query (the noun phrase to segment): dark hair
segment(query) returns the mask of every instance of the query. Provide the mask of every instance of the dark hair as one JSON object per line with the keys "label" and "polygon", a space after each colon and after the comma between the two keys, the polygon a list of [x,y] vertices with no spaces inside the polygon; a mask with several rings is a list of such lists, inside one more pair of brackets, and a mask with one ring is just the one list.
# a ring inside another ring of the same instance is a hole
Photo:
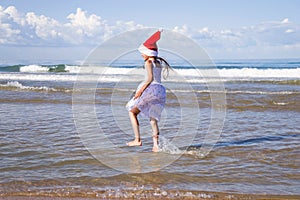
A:
{"label": "dark hair", "polygon": [[166,79],[168,78],[170,69],[172,70],[171,66],[169,64],[164,58],[158,57],[156,58],[160,60],[163,67],[163,78]]}

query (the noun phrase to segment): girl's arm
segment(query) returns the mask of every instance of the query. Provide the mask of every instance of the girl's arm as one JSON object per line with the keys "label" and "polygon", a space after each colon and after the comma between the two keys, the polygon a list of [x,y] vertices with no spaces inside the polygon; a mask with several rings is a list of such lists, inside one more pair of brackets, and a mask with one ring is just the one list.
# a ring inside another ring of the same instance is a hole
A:
{"label": "girl's arm", "polygon": [[145,62],[145,67],[147,74],[147,79],[144,83],[142,87],[136,92],[134,99],[139,98],[147,87],[148,87],[153,80],[153,66],[151,61],[149,60]]}

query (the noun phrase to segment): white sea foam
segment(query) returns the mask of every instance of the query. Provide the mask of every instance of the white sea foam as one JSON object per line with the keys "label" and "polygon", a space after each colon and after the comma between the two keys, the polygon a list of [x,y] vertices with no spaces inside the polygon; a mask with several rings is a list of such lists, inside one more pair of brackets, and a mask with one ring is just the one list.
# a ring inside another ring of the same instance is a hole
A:
{"label": "white sea foam", "polygon": [[[37,65],[22,66],[19,73],[7,72],[0,73],[0,80],[26,80],[49,81],[71,81],[82,80],[106,82],[135,81],[143,79],[144,69],[140,68],[108,68],[96,66],[91,67],[83,66],[85,67],[73,66],[65,66],[65,73],[48,72],[50,68]],[[170,75],[166,81],[177,82],[203,83],[221,81],[225,82],[233,80],[235,81],[270,80],[300,79],[300,68],[286,69],[268,69],[246,68],[240,69],[175,69],[175,72],[170,72]]]}
{"label": "white sea foam", "polygon": [[5,84],[0,84],[0,87],[10,88],[14,88],[23,90],[27,90],[42,91],[51,91],[53,92],[58,91],[58,90],[54,88],[50,88],[45,86],[36,87],[32,86],[25,86],[20,83],[17,81],[10,81]]}
{"label": "white sea foam", "polygon": [[26,66],[20,67],[20,72],[48,72],[49,70],[49,68],[37,65],[28,65]]}
{"label": "white sea foam", "polygon": [[65,71],[72,73],[79,73],[80,69],[80,67],[78,66],[74,66],[66,65],[65,67]]}
{"label": "white sea foam", "polygon": [[34,73],[25,73],[27,74],[21,73],[0,73],[0,80],[8,80],[13,81],[13,80],[17,81],[22,80],[43,81],[75,81],[77,76],[65,74],[59,74],[41,73],[40,74]]}
{"label": "white sea foam", "polygon": [[[217,69],[203,69],[199,68],[197,69],[191,68],[193,69],[174,69],[177,76],[199,77],[216,78],[214,77],[231,78],[300,78],[300,68],[286,69],[267,69],[249,68]],[[89,73],[94,74],[117,75],[129,75],[136,74],[136,75],[145,73],[143,68],[121,68],[111,67],[91,66],[87,67],[87,66],[82,67],[78,66],[70,66],[66,65],[65,70],[72,73]],[[34,65],[24,66],[28,68],[28,72],[31,68],[32,71],[36,70],[37,71],[46,71],[47,69],[46,67],[36,66]]]}
{"label": "white sea foam", "polygon": [[218,70],[220,74],[221,77],[244,77],[263,78],[300,78],[300,68],[288,69],[266,69],[248,68],[244,68],[240,69],[220,69]]}
{"label": "white sea foam", "polygon": [[179,74],[183,76],[187,76],[191,77],[200,76],[210,78],[220,77],[225,78],[300,78],[300,68],[286,69],[261,69],[255,68],[227,69],[223,68],[225,69],[196,69],[198,70],[192,69],[176,69],[175,71]]}
{"label": "white sea foam", "polygon": [[276,105],[284,106],[289,104],[290,103],[284,102],[277,102],[273,101],[273,104]]}

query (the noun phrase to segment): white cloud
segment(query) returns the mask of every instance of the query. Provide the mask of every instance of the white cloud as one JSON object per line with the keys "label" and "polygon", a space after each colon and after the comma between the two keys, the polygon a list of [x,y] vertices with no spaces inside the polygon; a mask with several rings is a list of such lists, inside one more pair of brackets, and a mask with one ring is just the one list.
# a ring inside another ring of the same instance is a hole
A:
{"label": "white cloud", "polygon": [[292,29],[288,29],[284,32],[287,33],[291,33],[296,32]]}
{"label": "white cloud", "polygon": [[27,23],[31,28],[35,30],[36,36],[41,39],[53,44],[60,44],[62,43],[66,45],[91,44],[91,43],[89,38],[93,38],[93,44],[98,43],[102,41],[104,35],[104,31],[107,25],[106,22],[101,20],[101,17],[93,14],[88,16],[86,12],[78,8],[75,13],[72,13],[67,16],[68,22],[63,24],[51,18],[41,15],[39,16],[31,12],[26,14],[26,19]]}
{"label": "white cloud", "polygon": [[37,37],[43,40],[55,39],[55,38],[59,37],[59,33],[58,30],[60,26],[59,22],[55,20],[50,18],[43,15],[38,16],[34,13],[32,12],[30,12],[26,14],[26,21],[29,28],[35,30],[35,33]]}
{"label": "white cloud", "polygon": [[67,29],[68,28],[75,30],[76,33],[81,36],[85,35],[89,37],[96,35],[94,34],[98,32],[97,29],[99,29],[101,27],[106,26],[106,22],[104,20],[102,23],[101,19],[102,18],[98,16],[93,14],[89,16],[86,16],[86,12],[81,10],[80,8],[77,8],[76,14],[72,13],[66,17],[70,20],[70,22],[64,25]]}
{"label": "white cloud", "polygon": [[182,27],[176,26],[173,28],[173,32],[174,31],[179,33],[190,37],[191,35],[191,30],[186,26],[188,25],[183,25]]}
{"label": "white cloud", "polygon": [[14,43],[14,38],[18,38],[21,31],[18,29],[13,27],[13,24],[10,22],[13,22],[15,14],[16,14],[14,9],[12,7],[8,7],[7,10],[0,6],[0,44],[10,44]]}
{"label": "white cloud", "polygon": [[[66,15],[67,22],[62,22],[44,15],[38,15],[34,12],[20,13],[13,5],[6,8],[0,7],[0,45],[31,46],[37,46],[41,47],[54,46],[60,47],[65,46],[94,46],[119,33],[145,27],[145,25],[137,24],[133,21],[118,21],[110,24],[99,16],[94,14],[90,14],[86,11],[79,8],[73,13]],[[286,18],[279,21],[269,21],[254,25],[233,29],[228,28],[220,31],[212,30],[207,27],[188,27],[187,25],[177,26],[171,29],[195,40],[198,44],[216,54],[232,54],[240,52],[246,54],[259,52],[261,50],[272,52],[272,49],[279,51],[279,49],[298,49],[300,45],[300,30],[299,25]]]}
{"label": "white cloud", "polygon": [[11,26],[10,25],[10,24],[5,23],[1,23],[0,26],[0,44],[8,44],[13,43],[12,38],[17,37],[18,37],[18,36],[20,32],[20,30],[14,29],[13,30]]}
{"label": "white cloud", "polygon": [[286,18],[281,21],[282,24],[286,24],[290,23],[288,18]]}
{"label": "white cloud", "polygon": [[7,14],[9,19],[11,19],[16,23],[22,25],[22,26],[25,25],[25,18],[24,20],[18,12],[17,10],[14,6],[10,6],[6,8],[3,12],[3,13]]}
{"label": "white cloud", "polygon": [[[299,25],[296,24],[291,22],[286,18],[284,20],[276,22],[267,22],[260,25],[258,26],[264,28],[264,31],[259,32],[255,32],[257,40],[259,44],[263,44],[271,46],[293,45],[300,43],[300,30]],[[294,33],[292,34],[285,34],[287,33]]]}
{"label": "white cloud", "polygon": [[93,14],[88,17],[86,16],[86,12],[81,10],[81,8],[77,8],[77,10],[75,14],[72,13],[66,18],[70,19],[72,25],[76,27],[85,27],[89,29],[93,29],[97,26],[101,25],[101,17],[98,16]]}
{"label": "white cloud", "polygon": [[75,13],[70,13],[66,18],[69,22],[63,23],[52,18],[42,15],[38,15],[33,12],[29,12],[25,14],[21,14],[14,6],[10,6],[5,9],[0,6],[0,43],[3,45],[24,45],[43,46],[84,45],[95,45],[110,37],[114,34],[143,27],[142,25],[136,24],[132,21],[126,22],[119,21],[114,25],[110,25],[104,20],[101,17],[94,14],[88,15],[86,11],[84,11],[80,8],[77,9]]}
{"label": "white cloud", "polygon": [[256,46],[258,47],[265,46],[274,46],[295,45],[300,44],[300,29],[298,24],[290,22],[287,18],[281,21],[277,21],[263,22],[255,26],[243,27],[239,29],[230,29],[222,30],[218,32],[214,31],[210,31],[208,28],[204,28],[198,31],[198,34],[192,38],[196,39],[199,44],[202,44],[207,47],[224,48],[244,48]]}
{"label": "white cloud", "polygon": [[290,55],[292,57],[296,55],[300,56],[300,30],[299,25],[292,22],[287,18],[280,21],[275,21],[263,22],[259,24],[250,26],[245,26],[238,29],[226,29],[219,31],[211,30],[206,27],[196,30],[190,29],[187,27],[177,27],[173,30],[184,34],[196,40],[197,43],[207,50],[213,55],[217,57],[239,57],[237,58],[246,57],[250,58],[261,57],[286,56]]}

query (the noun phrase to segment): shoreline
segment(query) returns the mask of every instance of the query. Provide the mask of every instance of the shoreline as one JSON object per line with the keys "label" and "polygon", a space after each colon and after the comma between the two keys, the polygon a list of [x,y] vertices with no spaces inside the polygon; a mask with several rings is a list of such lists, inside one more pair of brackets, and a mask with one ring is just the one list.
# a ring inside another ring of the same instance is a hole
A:
{"label": "shoreline", "polygon": [[159,191],[153,190],[135,191],[137,190],[129,191],[117,191],[112,190],[108,191],[104,191],[101,193],[89,193],[83,194],[85,193],[75,194],[77,193],[63,194],[46,193],[34,194],[30,193],[0,194],[0,200],[88,200],[111,199],[151,199],[149,200],[160,199],[162,200],[167,199],[174,199],[191,200],[198,199],[202,200],[206,199],[215,200],[270,200],[296,200],[300,199],[300,195],[284,195],[262,194],[243,194],[235,193],[217,192],[185,191],[171,190],[169,191],[165,190]]}

